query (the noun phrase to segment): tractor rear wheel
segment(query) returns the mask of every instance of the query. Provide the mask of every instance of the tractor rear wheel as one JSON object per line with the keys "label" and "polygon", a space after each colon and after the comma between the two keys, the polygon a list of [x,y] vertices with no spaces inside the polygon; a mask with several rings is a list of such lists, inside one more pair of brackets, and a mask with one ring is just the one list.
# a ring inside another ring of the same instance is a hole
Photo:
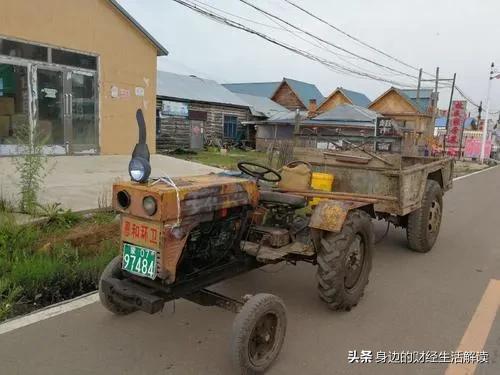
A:
{"label": "tractor rear wheel", "polygon": [[99,285],[99,296],[101,304],[109,311],[116,315],[127,315],[137,310],[135,308],[127,307],[123,306],[113,299],[113,297],[105,293],[102,287],[102,279],[111,277],[118,278],[122,275],[122,256],[117,256],[108,264],[102,273],[100,278]]}
{"label": "tractor rear wheel", "polygon": [[280,353],[285,337],[287,324],[286,309],[282,300],[278,297],[271,294],[257,294],[249,299],[243,306],[241,310],[236,317],[233,326],[233,333],[231,347],[233,363],[236,369],[238,374],[246,375],[263,373],[267,369],[268,369]]}
{"label": "tractor rear wheel", "polygon": [[353,307],[357,305],[364,292],[372,265],[372,257],[374,249],[374,232],[370,215],[360,210],[352,210],[348,214],[340,233],[322,231],[317,257],[317,276],[319,296],[327,305],[330,309],[348,311]]}
{"label": "tractor rear wheel", "polygon": [[425,253],[431,250],[436,240],[439,233],[441,223],[443,202],[442,201],[442,190],[439,184],[433,180],[427,180],[425,191],[422,200],[421,207],[415,211],[411,212],[408,216],[407,237],[409,248],[417,252]]}

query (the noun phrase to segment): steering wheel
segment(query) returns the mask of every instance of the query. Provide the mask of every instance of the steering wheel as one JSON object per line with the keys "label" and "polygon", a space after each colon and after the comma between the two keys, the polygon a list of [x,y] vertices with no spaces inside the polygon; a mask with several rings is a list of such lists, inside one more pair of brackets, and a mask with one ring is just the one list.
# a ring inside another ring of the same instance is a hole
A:
{"label": "steering wheel", "polygon": [[[281,175],[276,171],[270,168],[257,163],[249,162],[239,162],[237,165],[240,171],[257,179],[273,183],[281,181]],[[271,176],[265,177],[267,174],[271,174]]]}

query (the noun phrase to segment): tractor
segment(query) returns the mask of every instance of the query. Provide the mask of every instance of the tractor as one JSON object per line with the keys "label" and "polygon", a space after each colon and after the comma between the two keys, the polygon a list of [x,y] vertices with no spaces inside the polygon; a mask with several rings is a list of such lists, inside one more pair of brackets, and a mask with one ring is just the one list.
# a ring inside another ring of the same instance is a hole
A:
{"label": "tractor", "polygon": [[125,315],[140,310],[152,314],[161,311],[166,302],[181,298],[206,306],[217,306],[236,313],[232,334],[231,354],[237,373],[248,374],[265,372],[277,357],[284,341],[287,325],[286,308],[281,298],[272,294],[247,295],[239,301],[208,289],[211,285],[269,264],[306,262],[317,267],[317,285],[319,296],[330,309],[347,311],[358,304],[368,282],[374,248],[374,232],[372,224],[375,200],[339,196],[321,200],[312,208],[309,203],[315,194],[286,193],[281,191],[310,183],[311,173],[308,163],[294,162],[278,171],[260,164],[245,162],[238,163],[240,174],[216,173],[199,176],[172,178],[168,176],[151,177],[150,155],[146,142],[146,128],[142,112],[138,110],[136,115],[139,129],[139,141],[133,151],[129,167],[130,181],[115,183],[113,187],[113,208],[121,215],[121,247],[119,255],[110,262],[102,273],[99,285],[99,294],[102,305],[115,315]]}

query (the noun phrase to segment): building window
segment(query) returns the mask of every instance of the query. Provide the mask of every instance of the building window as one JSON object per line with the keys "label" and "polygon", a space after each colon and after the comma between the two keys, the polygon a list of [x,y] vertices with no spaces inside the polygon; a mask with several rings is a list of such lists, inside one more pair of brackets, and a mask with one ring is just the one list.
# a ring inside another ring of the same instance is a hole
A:
{"label": "building window", "polygon": [[97,66],[97,58],[93,56],[62,50],[56,49],[52,49],[52,62],[58,64],[72,66],[85,69],[96,70]]}
{"label": "building window", "polygon": [[12,57],[17,57],[27,59],[48,62],[48,48],[46,47],[15,41],[3,39],[0,39],[0,54]]}
{"label": "building window", "polygon": [[226,116],[225,114],[224,119],[224,124],[223,128],[224,138],[230,138],[235,139],[237,134],[237,117],[235,116]]}

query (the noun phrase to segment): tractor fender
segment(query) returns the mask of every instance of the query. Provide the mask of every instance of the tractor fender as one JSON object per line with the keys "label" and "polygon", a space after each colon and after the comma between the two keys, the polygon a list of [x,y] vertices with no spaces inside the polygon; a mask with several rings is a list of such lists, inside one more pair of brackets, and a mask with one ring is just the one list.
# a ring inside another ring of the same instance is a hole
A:
{"label": "tractor fender", "polygon": [[313,211],[309,224],[309,227],[316,229],[332,232],[340,232],[346,219],[348,212],[354,209],[361,209],[369,213],[373,218],[375,215],[373,205],[373,203],[364,202],[347,200],[321,200]]}

